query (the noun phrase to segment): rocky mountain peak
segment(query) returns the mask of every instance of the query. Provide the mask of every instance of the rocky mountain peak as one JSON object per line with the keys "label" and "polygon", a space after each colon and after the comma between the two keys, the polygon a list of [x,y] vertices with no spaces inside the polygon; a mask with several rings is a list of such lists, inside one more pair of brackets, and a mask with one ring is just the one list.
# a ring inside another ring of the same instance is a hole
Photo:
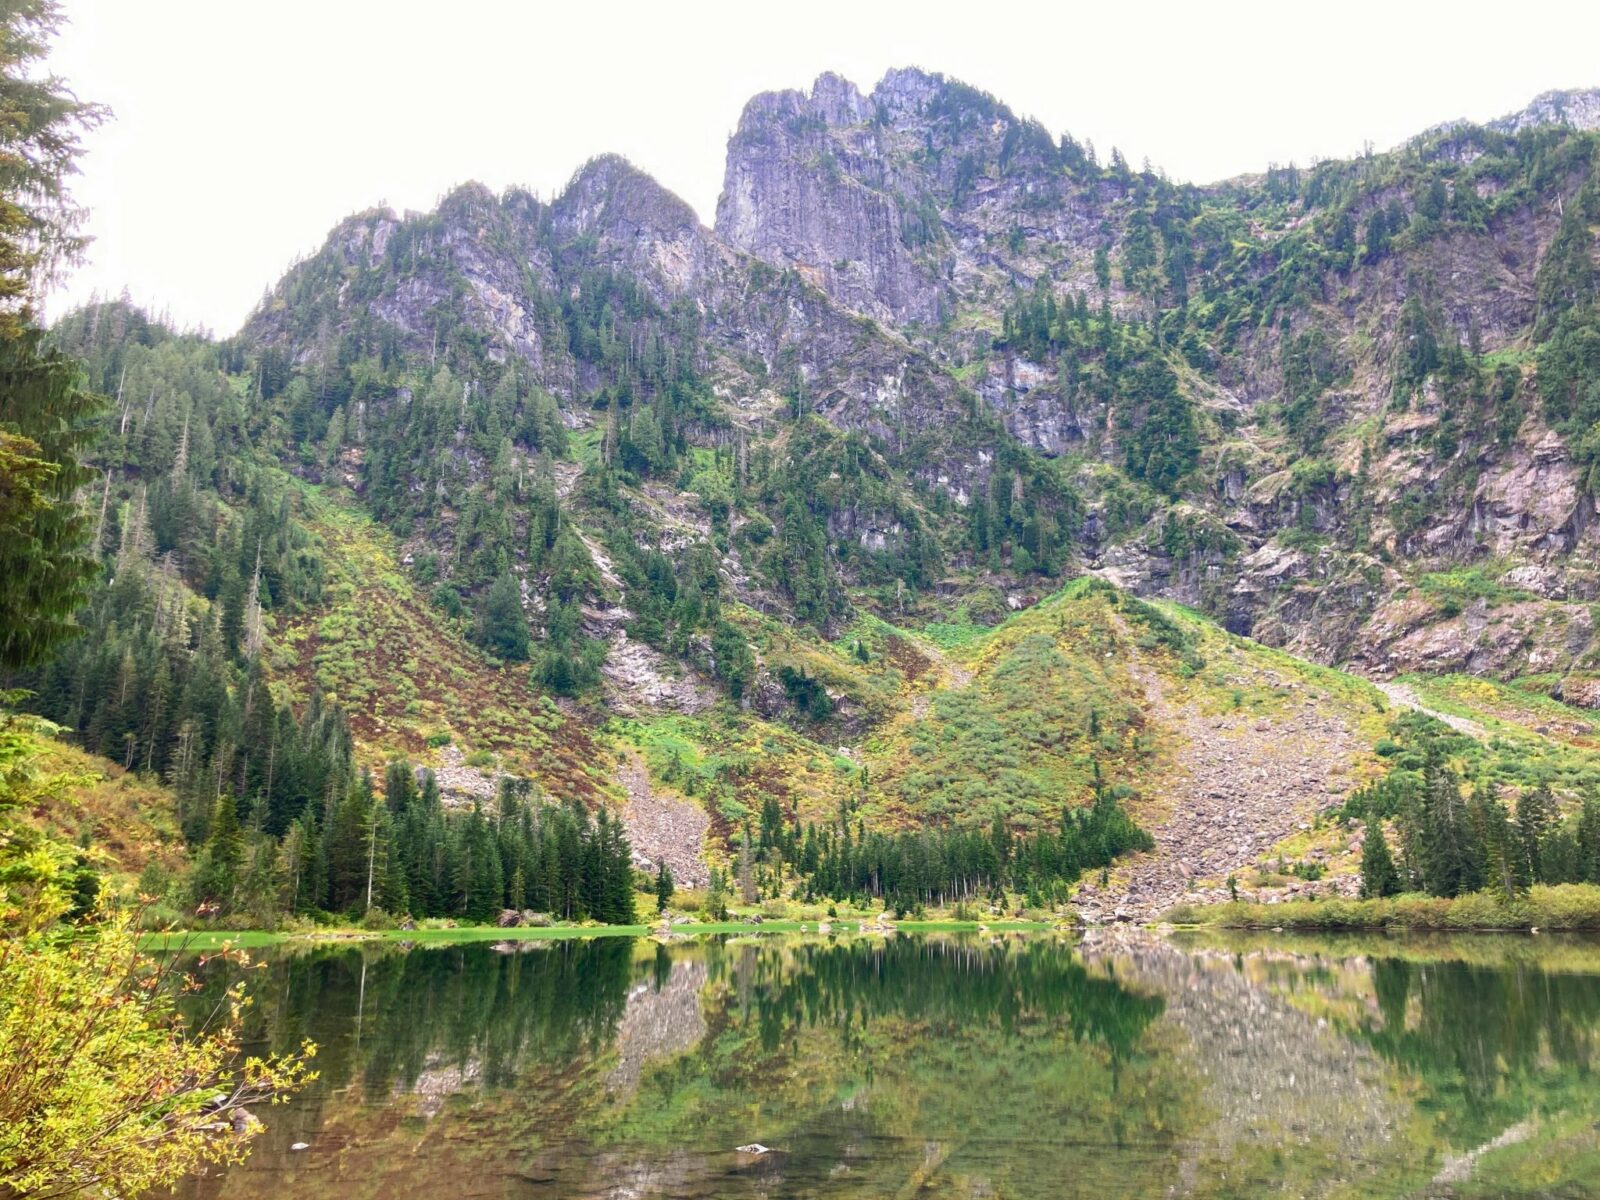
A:
{"label": "rocky mountain peak", "polygon": [[590,160],[580,168],[552,206],[559,235],[566,237],[590,235],[626,226],[668,237],[700,227],[699,219],[690,205],[619,154],[606,154]]}
{"label": "rocky mountain peak", "polygon": [[[906,148],[897,144],[896,130],[875,125],[879,92],[865,99],[854,84],[832,73],[819,76],[810,93],[791,91],[762,94],[746,105],[737,133],[730,139],[723,188],[716,215],[716,230],[728,243],[776,266],[795,269],[844,305],[886,322],[935,323],[944,311],[944,289],[933,266],[920,251],[931,239],[923,225],[906,222],[907,190],[897,177]],[[919,72],[899,72],[884,95],[897,112],[909,112],[910,97],[930,78]]]}
{"label": "rocky mountain peak", "polygon": [[870,106],[854,83],[833,72],[823,72],[814,82],[809,99],[810,106],[829,126],[846,126],[863,122],[870,114]]}
{"label": "rocky mountain peak", "polygon": [[1513,133],[1538,125],[1564,125],[1584,131],[1600,128],[1600,89],[1550,90],[1537,96],[1522,110],[1490,122],[1490,127],[1500,132]]}
{"label": "rocky mountain peak", "polygon": [[917,67],[891,68],[882,78],[872,93],[871,99],[892,117],[916,112],[922,109],[944,90],[948,82],[943,75],[929,72]]}
{"label": "rocky mountain peak", "polygon": [[[680,198],[619,155],[591,159],[550,204],[467,183],[428,214],[361,213],[282,283],[246,334],[296,366],[374,356],[389,378],[443,364],[490,396],[507,365],[559,404],[559,421],[619,449],[638,505],[613,544],[676,548],[717,528],[688,496],[705,462],[767,472],[769,490],[747,501],[748,538],[730,526],[725,570],[752,608],[836,628],[843,592],[898,580],[927,604],[944,579],[1016,610],[1065,575],[1091,571],[1137,593],[1190,603],[1265,641],[1382,673],[1423,668],[1562,678],[1562,695],[1600,695],[1590,602],[1596,595],[1593,454],[1577,441],[1594,423],[1539,390],[1566,369],[1572,405],[1584,394],[1593,251],[1582,164],[1593,162],[1600,92],[1549,92],[1495,127],[1563,126],[1532,140],[1471,128],[1411,151],[1190,189],[1058,137],[977,88],[914,67],[888,71],[869,92],[838,73],[751,99],[730,142],[714,232]],[[784,590],[799,561],[770,557],[801,498],[815,504],[817,601]],[[447,495],[428,473],[436,446],[415,445],[417,511]],[[516,453],[545,452],[546,412]],[[1566,169],[1548,170],[1545,142],[1561,148]],[[695,483],[717,496],[721,465]]]}

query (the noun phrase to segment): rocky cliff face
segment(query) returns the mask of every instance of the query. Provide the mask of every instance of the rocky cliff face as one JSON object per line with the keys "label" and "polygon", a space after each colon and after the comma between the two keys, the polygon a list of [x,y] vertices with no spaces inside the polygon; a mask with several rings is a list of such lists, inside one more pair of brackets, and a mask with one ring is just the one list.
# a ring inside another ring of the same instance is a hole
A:
{"label": "rocky cliff face", "polygon": [[1063,283],[1092,284],[1094,249],[1110,242],[1107,207],[1122,189],[1074,179],[1071,168],[1079,161],[1037,123],[1022,120],[993,98],[938,75],[916,70],[893,70],[867,95],[832,73],[819,77],[809,94],[793,91],[758,95],[747,107],[729,147],[724,189],[717,211],[717,231],[730,242],[775,265],[792,266],[848,306],[892,323],[930,328],[962,318],[964,306],[993,300],[1000,290],[1047,275]]}
{"label": "rocky cliff face", "polygon": [[291,269],[246,325],[245,337],[286,349],[298,364],[329,356],[340,338],[353,337],[363,349],[383,347],[432,363],[448,357],[450,335],[468,327],[484,340],[488,358],[494,362],[521,361],[557,392],[571,392],[573,368],[551,302],[558,285],[554,258],[542,232],[549,214],[532,196],[516,190],[498,197],[480,184],[468,184],[450,193],[433,213],[400,216],[385,208],[354,215],[335,228],[318,254]]}
{"label": "rocky cliff face", "polygon": [[[700,224],[687,204],[618,156],[593,159],[548,208],[517,191],[498,198],[476,184],[460,189],[431,214],[399,218],[386,210],[357,215],[338,227],[318,255],[292,270],[246,328],[248,338],[286,346],[300,363],[328,353],[341,336],[373,346],[392,338],[411,356],[433,361],[463,335],[482,342],[492,363],[515,358],[536,382],[574,407],[595,374],[574,356],[560,327],[561,300],[599,272],[639,286],[657,311],[658,332],[694,354],[727,403],[731,422],[754,435],[772,435],[798,403],[842,429],[866,433],[894,456],[918,442],[917,476],[962,502],[985,486],[1001,429],[968,420],[975,406],[958,379],[895,330],[849,308],[797,269],[775,270]],[[581,426],[589,417],[579,409],[571,419]],[[958,428],[966,434],[958,447],[950,439]]]}
{"label": "rocky cliff face", "polygon": [[913,250],[936,244],[939,232],[914,225],[914,213],[901,211],[906,199],[888,169],[887,127],[875,124],[876,99],[864,98],[852,83],[830,74],[820,77],[809,94],[792,91],[763,94],[749,102],[730,146],[723,194],[718,204],[717,229],[729,242],[772,264],[791,268],[852,308],[895,323],[939,321],[948,298],[932,255],[918,255]]}

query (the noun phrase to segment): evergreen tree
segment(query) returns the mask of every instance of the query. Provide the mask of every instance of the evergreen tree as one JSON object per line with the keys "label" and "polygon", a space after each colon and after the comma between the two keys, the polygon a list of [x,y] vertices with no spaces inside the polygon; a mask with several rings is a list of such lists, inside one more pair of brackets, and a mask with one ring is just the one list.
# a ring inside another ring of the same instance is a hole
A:
{"label": "evergreen tree", "polygon": [[670,868],[664,860],[658,867],[654,890],[656,901],[656,910],[658,914],[664,913],[671,900],[675,890],[673,876]]}
{"label": "evergreen tree", "polygon": [[1366,898],[1382,898],[1398,894],[1401,890],[1401,879],[1392,857],[1380,823],[1370,818],[1366,823],[1361,864],[1361,897]]}
{"label": "evergreen tree", "polygon": [[30,298],[40,285],[49,282],[58,268],[77,259],[87,241],[77,232],[82,213],[72,205],[66,186],[81,151],[80,135],[101,123],[110,114],[103,106],[80,101],[60,78],[39,68],[64,17],[56,0],[12,0],[0,8],[0,341],[12,340],[31,323]]}
{"label": "evergreen tree", "polygon": [[[37,330],[5,332],[9,315],[0,308],[0,672],[37,665],[78,629],[73,619],[100,568],[90,546],[91,518],[76,492],[94,476],[79,460],[93,435],[89,423],[103,402],[80,386],[80,368],[55,351],[41,349]],[[4,257],[0,257],[0,298],[7,278]],[[7,251],[7,236],[0,232],[0,256]],[[0,215],[12,207],[0,199]],[[0,181],[10,168],[0,162]]]}
{"label": "evergreen tree", "polygon": [[92,477],[79,460],[91,437],[90,422],[102,402],[82,386],[80,367],[55,350],[44,350],[33,322],[32,296],[61,266],[76,259],[86,242],[76,231],[81,213],[71,204],[66,185],[81,149],[79,137],[106,117],[103,107],[79,101],[57,76],[38,69],[63,18],[55,0],[17,0],[0,8],[0,673],[38,664],[76,631],[72,619],[98,569],[93,547],[86,547],[92,526],[75,493]]}
{"label": "evergreen tree", "polygon": [[713,921],[726,921],[728,917],[727,894],[728,887],[726,873],[719,867],[712,867],[710,871],[705,906],[706,916]]}
{"label": "evergreen tree", "polygon": [[1547,782],[1542,781],[1532,789],[1524,788],[1518,795],[1515,812],[1519,856],[1518,861],[1519,874],[1524,883],[1529,884],[1546,881],[1542,862],[1544,842],[1557,817],[1557,810],[1554,798]]}
{"label": "evergreen tree", "polygon": [[483,646],[498,657],[512,661],[525,661],[529,656],[531,638],[526,617],[523,610],[520,590],[516,577],[506,571],[496,579],[485,598],[478,628],[478,639]]}
{"label": "evergreen tree", "polygon": [[466,823],[461,843],[465,864],[463,872],[466,883],[461,911],[468,919],[480,923],[493,922],[503,906],[504,892],[503,868],[493,834],[479,807],[475,806]]}
{"label": "evergreen tree", "polygon": [[324,844],[327,866],[325,905],[329,911],[340,912],[360,911],[364,906],[369,876],[370,814],[374,799],[370,776],[364,773],[361,779],[345,790],[334,806]]}
{"label": "evergreen tree", "polygon": [[210,832],[195,869],[190,886],[191,893],[198,903],[216,903],[226,910],[231,910],[234,894],[239,884],[239,870],[244,857],[244,838],[238,819],[237,804],[231,795],[224,793],[215,802],[210,823]]}
{"label": "evergreen tree", "polygon": [[1484,858],[1483,849],[1463,802],[1459,776],[1436,756],[1425,767],[1421,812],[1423,820],[1421,843],[1423,883],[1429,893],[1436,896],[1451,897],[1479,890],[1484,882]]}
{"label": "evergreen tree", "polygon": [[1577,872],[1574,881],[1600,884],[1600,798],[1590,796],[1585,798],[1578,817],[1575,835]]}
{"label": "evergreen tree", "polygon": [[1519,838],[1504,807],[1493,793],[1492,785],[1485,782],[1475,788],[1469,810],[1469,816],[1483,856],[1481,880],[1500,894],[1503,899],[1512,899],[1526,890],[1528,882],[1523,873],[1525,857]]}

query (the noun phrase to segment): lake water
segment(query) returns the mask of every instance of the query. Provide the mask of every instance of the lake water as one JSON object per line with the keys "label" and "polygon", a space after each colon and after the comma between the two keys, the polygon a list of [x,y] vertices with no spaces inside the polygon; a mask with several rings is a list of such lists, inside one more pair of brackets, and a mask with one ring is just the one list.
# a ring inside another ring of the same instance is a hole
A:
{"label": "lake water", "polygon": [[318,1043],[320,1080],[291,1104],[259,1110],[267,1125],[247,1163],[186,1185],[185,1197],[433,1198],[731,1197],[1600,1196],[1600,943],[1541,938],[1482,938],[1440,942],[1291,937],[1187,940],[1128,934],[1086,941],[1034,934],[825,939],[777,936],[661,944],[628,938],[409,949],[393,945],[268,951],[254,977],[259,1046],[290,1047],[308,1035]]}

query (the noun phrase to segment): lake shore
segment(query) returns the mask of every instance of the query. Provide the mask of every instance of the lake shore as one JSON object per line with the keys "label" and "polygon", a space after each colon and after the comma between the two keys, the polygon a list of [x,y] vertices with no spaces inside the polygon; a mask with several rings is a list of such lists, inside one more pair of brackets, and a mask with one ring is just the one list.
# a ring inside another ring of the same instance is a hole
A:
{"label": "lake shore", "polygon": [[[1244,901],[1172,907],[1150,924],[1183,928],[1348,932],[1457,933],[1600,932],[1600,886],[1584,884],[1533,887],[1528,894],[1508,901],[1488,892],[1448,899],[1415,895],[1369,900],[1336,899],[1286,901],[1274,904]],[[1090,929],[1068,912],[1054,920],[996,919],[987,921],[940,919],[890,921],[874,916],[816,920],[734,918],[724,922],[642,923],[627,925],[567,924],[540,926],[459,925],[442,927],[368,929],[355,925],[265,930],[188,929],[150,932],[143,941],[146,949],[207,951],[225,945],[244,948],[285,944],[329,944],[371,942],[434,944],[618,937],[653,937],[673,940],[706,935],[818,934],[867,935],[894,932],[1028,932]]]}

